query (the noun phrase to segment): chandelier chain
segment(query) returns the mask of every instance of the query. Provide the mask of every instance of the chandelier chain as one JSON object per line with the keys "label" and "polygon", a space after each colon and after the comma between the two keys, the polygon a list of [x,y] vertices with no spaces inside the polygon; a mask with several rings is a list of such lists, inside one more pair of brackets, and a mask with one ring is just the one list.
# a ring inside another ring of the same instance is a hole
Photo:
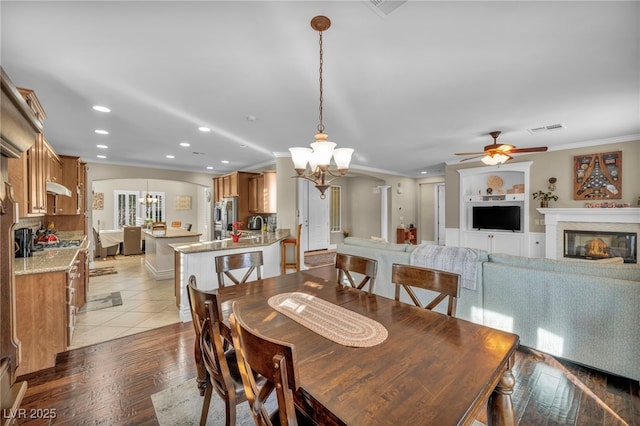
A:
{"label": "chandelier chain", "polygon": [[319,123],[317,129],[319,133],[324,133],[323,116],[323,46],[322,31],[319,31],[319,93]]}

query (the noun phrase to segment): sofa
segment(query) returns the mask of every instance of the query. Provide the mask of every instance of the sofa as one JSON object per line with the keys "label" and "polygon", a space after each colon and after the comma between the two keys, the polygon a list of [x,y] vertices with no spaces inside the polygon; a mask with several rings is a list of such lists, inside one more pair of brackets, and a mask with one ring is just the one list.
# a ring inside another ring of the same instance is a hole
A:
{"label": "sofa", "polygon": [[[565,359],[597,369],[636,380],[640,379],[640,283],[640,266],[628,264],[607,264],[523,257],[479,251],[477,282],[474,290],[462,286],[455,317],[518,334],[522,345]],[[374,289],[375,294],[390,298],[394,298],[394,286],[391,282],[391,264],[396,263],[412,264],[412,254],[419,246],[389,243],[348,236],[337,248],[337,252],[369,257],[378,261],[378,273]],[[444,313],[447,306],[439,306],[437,310]]]}

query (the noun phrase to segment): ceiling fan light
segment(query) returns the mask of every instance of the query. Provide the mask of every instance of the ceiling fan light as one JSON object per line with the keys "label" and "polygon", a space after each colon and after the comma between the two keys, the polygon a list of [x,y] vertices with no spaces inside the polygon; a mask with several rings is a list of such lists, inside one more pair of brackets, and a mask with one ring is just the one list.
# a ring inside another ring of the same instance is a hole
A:
{"label": "ceiling fan light", "polygon": [[328,142],[316,142],[311,144],[313,151],[316,162],[317,160],[317,165],[322,166],[329,166],[332,157],[334,153],[335,143],[326,141]]}
{"label": "ceiling fan light", "polygon": [[495,165],[499,164],[499,163],[498,159],[491,155],[485,155],[481,160],[484,164],[489,165]]}

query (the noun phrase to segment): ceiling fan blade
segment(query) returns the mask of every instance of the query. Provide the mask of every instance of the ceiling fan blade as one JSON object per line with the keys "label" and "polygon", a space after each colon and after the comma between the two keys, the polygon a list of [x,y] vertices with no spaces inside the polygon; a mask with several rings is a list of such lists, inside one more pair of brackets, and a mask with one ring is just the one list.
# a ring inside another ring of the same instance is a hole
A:
{"label": "ceiling fan blade", "polygon": [[484,153],[480,153],[480,155],[475,156],[467,158],[460,160],[460,162],[462,162],[477,158],[483,157],[485,155]]}
{"label": "ceiling fan blade", "polygon": [[461,153],[456,153],[453,155],[483,155],[486,153],[484,152],[465,152]]}
{"label": "ceiling fan blade", "polygon": [[507,152],[512,153],[518,153],[539,152],[546,152],[548,149],[548,147],[533,147],[529,148],[516,148],[509,151]]}

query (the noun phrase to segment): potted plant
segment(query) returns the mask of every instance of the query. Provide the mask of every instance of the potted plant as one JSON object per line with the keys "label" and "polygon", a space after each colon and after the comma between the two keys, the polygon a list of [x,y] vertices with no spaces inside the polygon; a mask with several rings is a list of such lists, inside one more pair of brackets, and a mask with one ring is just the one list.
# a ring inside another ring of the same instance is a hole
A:
{"label": "potted plant", "polygon": [[556,201],[558,200],[558,196],[554,194],[550,191],[546,192],[540,190],[536,192],[532,193],[533,199],[539,199],[540,201],[540,207],[543,208],[549,207],[548,206],[550,200]]}
{"label": "potted plant", "polygon": [[242,222],[235,221],[232,225],[231,237],[233,242],[238,242],[240,237],[244,234],[243,233],[240,229],[243,223]]}

